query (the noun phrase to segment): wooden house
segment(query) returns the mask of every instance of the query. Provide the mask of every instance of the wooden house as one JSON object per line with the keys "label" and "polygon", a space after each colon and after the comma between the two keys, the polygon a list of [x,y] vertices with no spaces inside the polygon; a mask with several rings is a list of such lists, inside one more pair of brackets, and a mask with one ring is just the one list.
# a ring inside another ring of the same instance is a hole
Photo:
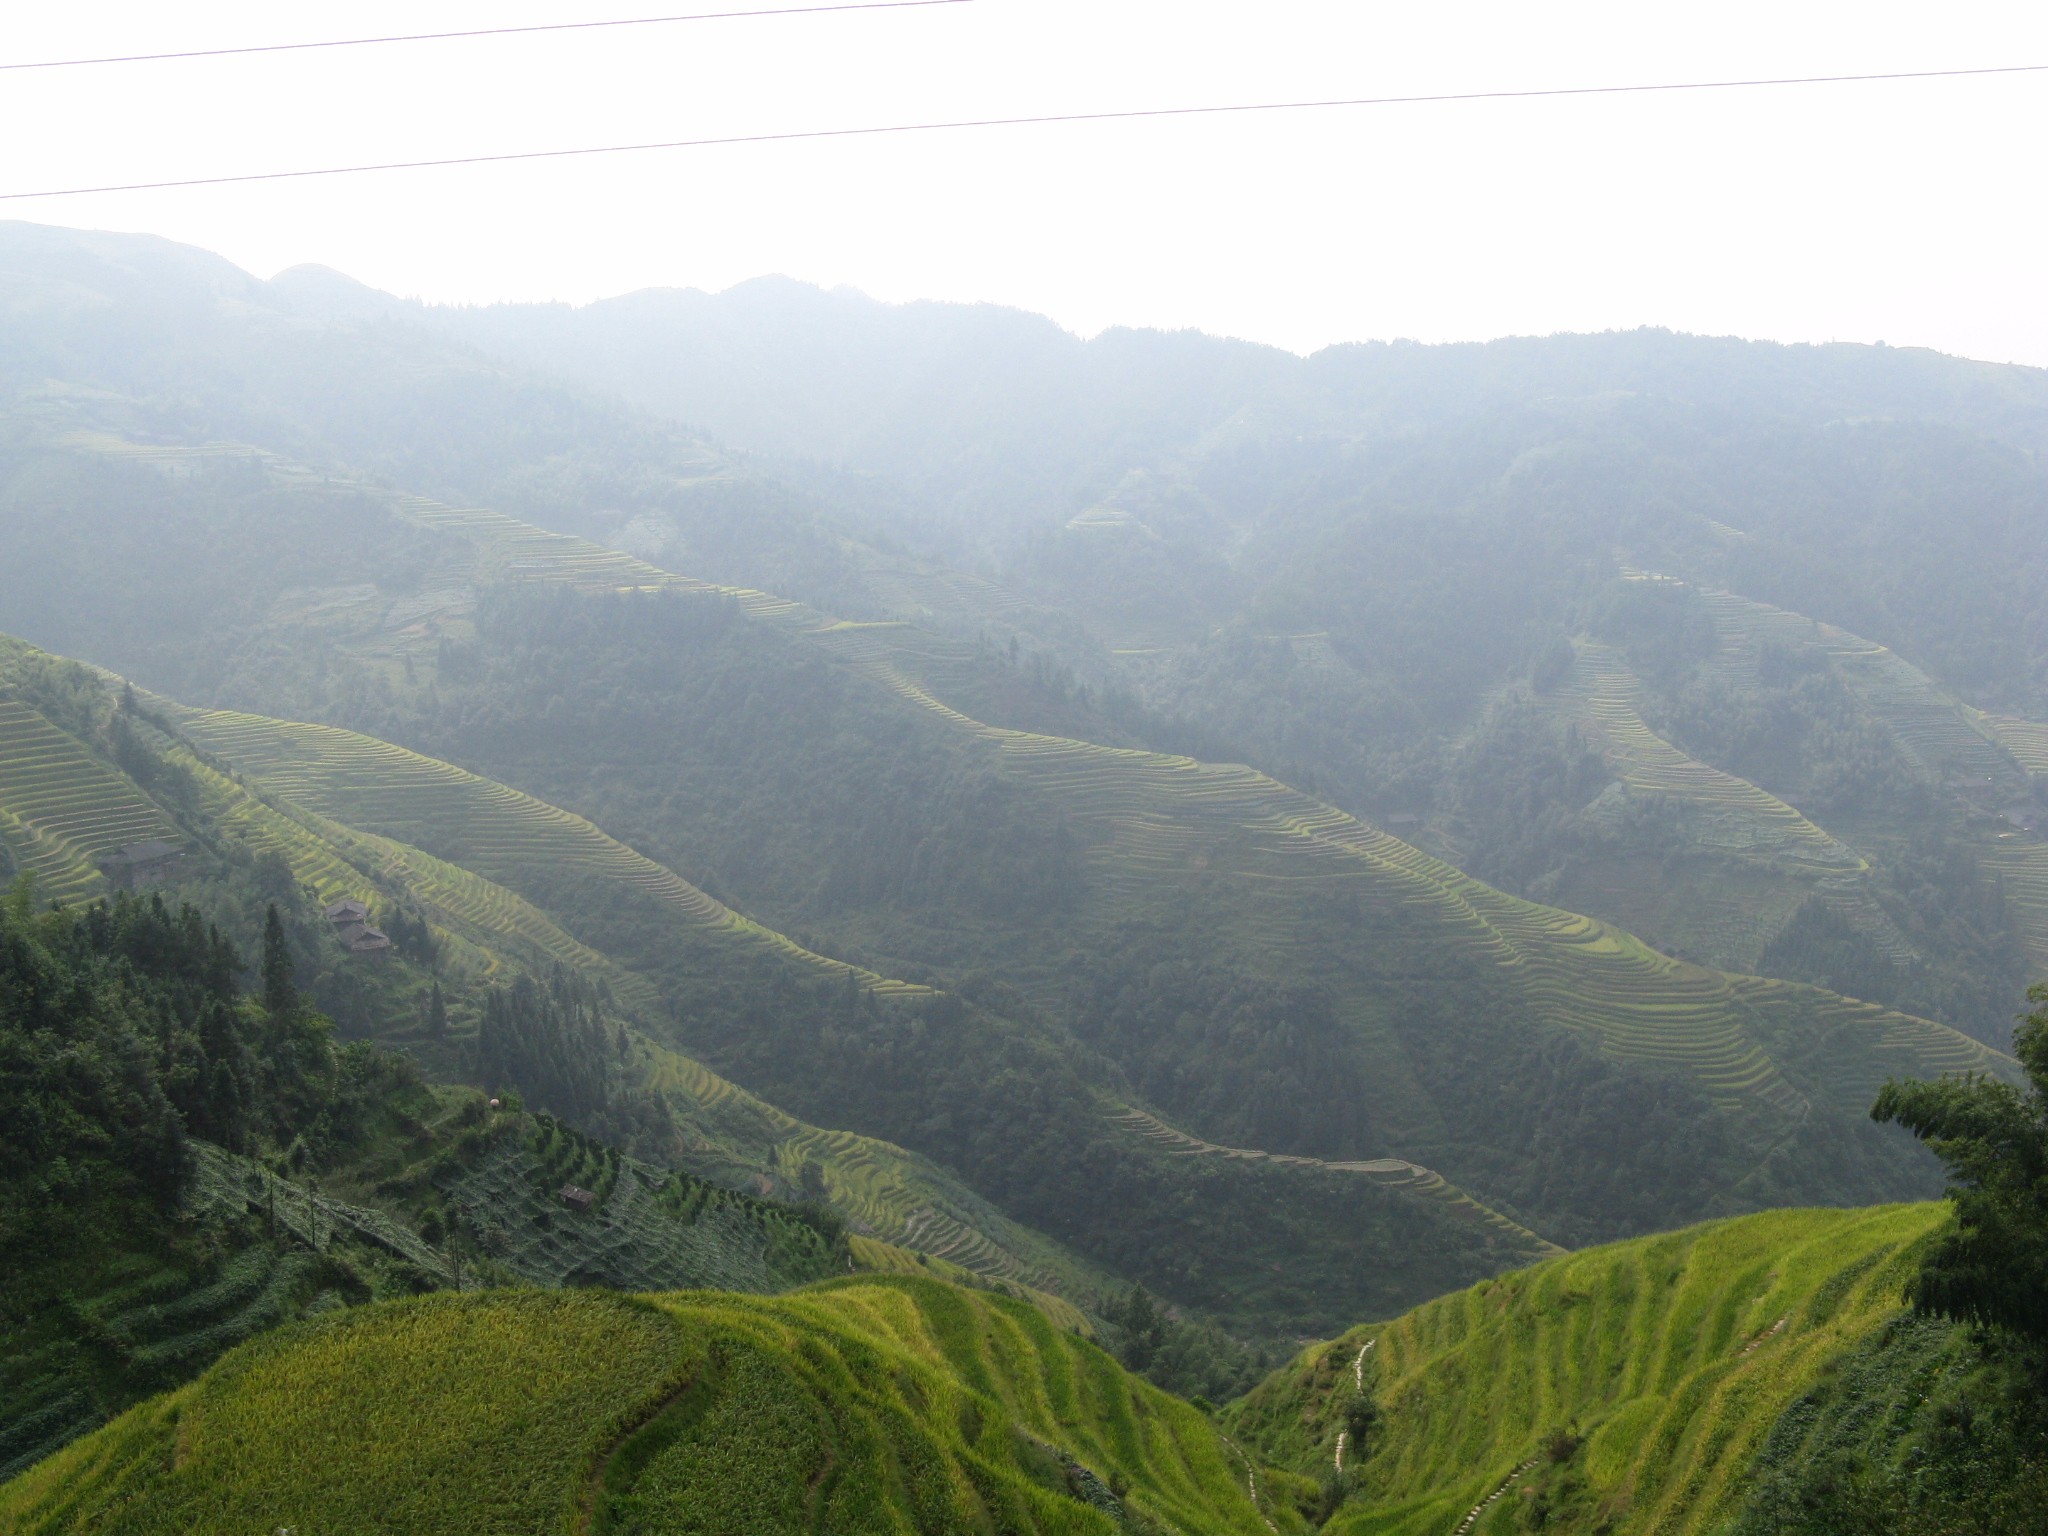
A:
{"label": "wooden house", "polygon": [[129,843],[99,860],[97,866],[115,890],[138,890],[158,882],[183,859],[184,849],[161,839]]}

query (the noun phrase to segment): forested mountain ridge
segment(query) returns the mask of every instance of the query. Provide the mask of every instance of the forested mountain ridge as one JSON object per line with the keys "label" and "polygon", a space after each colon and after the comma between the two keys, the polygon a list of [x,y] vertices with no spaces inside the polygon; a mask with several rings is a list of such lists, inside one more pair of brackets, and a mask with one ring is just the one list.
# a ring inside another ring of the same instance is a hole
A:
{"label": "forested mountain ridge", "polygon": [[[1781,630],[1761,649],[1745,621],[1621,601],[1615,580],[1633,567],[1810,619],[1925,675],[1878,689],[1952,695],[1945,708],[2048,721],[2048,567],[2043,566],[2048,389],[2041,372],[1877,346],[1793,347],[1662,333],[1333,348],[1306,359],[1211,338],[1116,331],[1086,342],[1014,313],[962,306],[895,305],[766,280],[721,294],[646,293],[584,307],[502,306],[418,318],[772,455],[775,473],[829,485],[912,549],[971,563],[995,588],[882,569],[861,584],[889,613],[965,633],[1019,634],[1047,662],[1178,722],[1146,733],[1208,755],[1241,755],[1374,821],[1392,818],[1469,871],[1521,894],[1591,911],[1691,958],[1862,991],[2000,1044],[2048,941],[2038,890],[2045,791],[2003,751],[1987,775],[1968,739],[1945,748],[1864,684],[1842,648]],[[1644,778],[1640,752],[1581,709],[1533,722],[1516,686],[1557,672],[1561,647],[1594,644],[1600,676],[1571,684],[1584,694],[1625,694],[1678,773]],[[1732,777],[1802,811],[1865,877],[1826,884],[1758,848],[1776,829],[1742,821]],[[1720,794],[1663,791],[1720,774]]]}
{"label": "forested mountain ridge", "polygon": [[[89,670],[6,640],[0,657],[0,864],[36,874],[35,895],[87,902],[110,895],[109,882],[65,829],[105,825],[110,785],[120,805],[146,805],[181,854],[162,882],[253,946],[248,905],[256,892],[285,908],[302,983],[348,1035],[403,1049],[443,1079],[505,1084],[648,1157],[765,1194],[827,1202],[864,1233],[898,1238],[996,1278],[1043,1281],[1093,1301],[1111,1282],[997,1212],[929,1164],[885,1143],[802,1123],[647,1037],[644,1019],[663,995],[648,976],[574,938],[536,905],[473,870],[267,789],[178,731],[179,706],[129,689],[116,696]],[[591,870],[640,896],[669,945],[693,930],[729,937],[742,963],[793,960],[825,986],[861,975],[745,922],[573,816],[363,736],[233,716],[241,741],[262,730],[290,747],[298,729],[388,768],[370,793],[400,804],[419,781],[455,794],[455,822],[516,871],[522,845],[535,865]],[[392,957],[368,964],[346,955],[315,906],[355,900],[400,937]],[[428,991],[444,991],[450,1017],[437,1025],[425,1004]],[[514,1009],[494,1026],[485,1004],[501,991]],[[515,996],[528,978],[547,982],[534,1005]]]}
{"label": "forested mountain ridge", "polygon": [[[981,726],[974,717],[940,702],[943,695],[1035,710],[1081,711],[1075,699],[1002,684],[1002,699],[988,691],[1010,673],[1002,659],[897,626],[846,626],[763,594],[721,595],[631,558],[532,530],[486,512],[453,513],[385,497],[400,525],[436,529],[469,544],[458,583],[516,570],[523,584],[481,604],[471,618],[458,601],[406,636],[387,622],[418,612],[417,605],[380,599],[322,613],[316,710],[382,721],[392,733],[424,731],[423,744],[470,757],[515,780],[524,774],[546,800],[579,798],[606,820],[636,816],[645,822],[641,839],[675,859],[706,862],[725,879],[759,882],[739,894],[784,929],[816,927],[825,915],[841,926],[828,949],[894,956],[870,969],[915,973],[943,955],[1020,989],[1026,1006],[1096,1016],[1117,1030],[1102,1041],[1198,1136],[1222,1144],[1308,1154],[1330,1161],[1403,1157],[1436,1169],[1499,1203],[1502,1193],[1484,1193],[1501,1169],[1518,1162],[1525,1171],[1504,1198],[1540,1231],[1548,1225],[1564,1236],[1648,1219],[1672,1202],[1719,1200],[1715,1179],[1700,1181],[1701,1153],[1713,1160],[1717,1094],[1726,1110],[1760,1116],[1759,1126],[1804,1124],[1802,1104],[1829,1104],[1830,1121],[1878,1162],[1843,1163],[1842,1150],[1817,1160],[1797,1154],[1798,1139],[1778,1143],[1774,1161],[1729,1177],[1750,1190],[1735,1199],[1778,1199],[1780,1169],[1797,1179],[1848,1179],[1832,1187],[1839,1199],[1895,1188],[1883,1166],[1906,1150],[1860,1122],[1860,1101],[1888,1069],[1878,1064],[1916,1037],[1932,1046],[1940,1032],[1769,985],[1729,987],[1587,925],[1501,899],[1399,844],[1258,775],[1126,750],[1103,752],[1084,741]],[[1232,960],[1237,974],[1209,966],[1188,974],[1201,1008],[1212,1009],[1233,990],[1272,984],[1254,979],[1284,955],[1296,974],[1343,992],[1304,993],[1261,1030],[1306,1005],[1317,1033],[1285,1028],[1286,1051],[1272,1062],[1298,1084],[1274,1095],[1235,1096],[1224,1079],[1189,1075],[1200,1056],[1169,1069],[1157,1034],[1124,1004],[1045,989],[1046,946],[1094,926],[1086,901],[1114,903],[1108,910],[1126,925],[1106,953],[1097,939],[1086,971],[1091,986],[1123,987],[1121,950],[1146,965],[1178,963],[1174,931],[1201,916],[1212,934],[1246,916],[1301,925],[1290,949],[1259,933]],[[1483,1000],[1502,977],[1510,989],[1529,988],[1505,1009],[1532,1008],[1564,1025],[1553,1050],[1563,1051],[1517,1091],[1571,1097],[1591,1093],[1573,1135],[1589,1138],[1587,1151],[1538,1169],[1503,1148],[1499,1153],[1470,1147],[1468,1125],[1554,1137],[1535,1102],[1503,1114],[1481,1107],[1497,1089],[1477,1083],[1441,1051],[1462,1048],[1435,1028],[1442,1009],[1473,1020],[1503,1003]],[[967,747],[988,769],[974,769],[978,842],[947,844],[954,834],[925,817],[917,835],[938,859],[914,886],[876,885],[872,849],[890,845],[862,786],[893,779],[908,786]],[[1601,1128],[1598,1095],[1647,1094],[1674,1118],[1669,1171],[1647,1179],[1607,1164],[1615,1148]],[[1449,1134],[1417,1114],[1441,1117],[1448,1107],[1416,1093],[1416,1078],[1389,1077],[1384,1068],[1398,1058],[1383,1042],[1373,1047],[1379,1071],[1365,1069],[1347,1037],[1355,1022],[1386,1016],[1390,986],[1414,1044],[1436,1053],[1423,1094],[1481,1094]],[[1066,861],[1035,874],[1013,870],[976,899],[944,909],[945,928],[923,890],[934,879],[984,881],[989,857],[1017,845],[987,841],[990,827],[1010,824],[1009,838],[1051,813],[1048,839],[1030,857]],[[746,1079],[749,1071],[780,1075],[754,1081],[769,1097],[791,1102],[812,1118],[838,1116],[786,1051],[765,1051],[745,1070],[724,1052],[747,1040],[768,1041],[756,1031],[722,1040],[707,1035],[688,1042]],[[794,715],[753,711],[724,717],[685,702],[685,693],[663,704],[645,689],[673,693],[681,679],[671,662],[698,655],[704,684],[735,699],[769,699],[798,679],[816,702]],[[1303,954],[1355,954],[1358,923],[1394,924],[1382,945],[1367,946],[1390,956],[1432,954],[1436,981],[1397,980],[1385,968],[1304,974]],[[814,853],[843,846],[844,871],[802,896],[774,878],[779,843]],[[674,785],[691,782],[698,748],[656,746],[679,705],[696,740],[711,723],[733,743],[705,761],[701,793],[677,797]],[[898,703],[882,710],[800,657],[805,649],[821,650],[839,670],[862,674]],[[1260,860],[1302,863],[1304,900],[1275,907]],[[907,1117],[908,1105],[866,1125],[914,1145],[932,1134],[926,1117]],[[556,740],[604,743],[605,774],[595,779],[547,744]],[[785,738],[794,719],[836,735],[831,757],[799,767],[815,749]],[[880,777],[851,768],[849,726],[884,760],[902,764]],[[303,665],[268,664],[261,688],[300,690],[312,681]],[[733,779],[730,753],[774,748],[782,764]],[[1321,899],[1332,882],[1385,892],[1362,907]],[[666,810],[646,821],[650,803],[640,798],[635,775],[657,771]],[[1966,1042],[1951,1042],[1920,1061],[1923,1069],[1977,1059]],[[1586,1038],[1644,1066],[1615,1070],[1568,1042]],[[531,585],[545,579],[593,594],[581,599],[542,600]],[[172,463],[206,463],[188,450],[150,450],[140,456]],[[800,793],[776,788],[778,777],[800,770],[810,786]],[[764,626],[789,638],[764,650],[749,636]],[[672,611],[647,599],[655,588],[689,601]],[[1072,794],[1099,779],[1099,810]],[[301,608],[288,606],[265,616],[289,629]],[[642,600],[597,595],[620,587],[643,589]],[[1608,1201],[1634,1198],[1641,1215],[1626,1216]],[[1649,1000],[1671,987],[1671,1000],[1686,999],[1677,1011]],[[432,707],[409,721],[406,694]],[[1810,1032],[1816,1023],[1835,1032],[1825,1047]],[[1175,869],[1208,871],[1190,888]],[[1016,938],[1035,929],[1046,936],[1021,949]],[[517,669],[544,664],[550,676],[522,676]],[[792,805],[812,821],[786,824]],[[1554,984],[1543,977],[1561,962],[1566,972]],[[1259,892],[1256,909],[1232,889]],[[1149,910],[1148,891],[1170,904]],[[317,494],[362,496],[333,486]],[[669,659],[650,673],[644,664],[657,656]],[[747,733],[770,732],[757,749]],[[1011,1205],[1029,1191],[1005,1190]],[[1680,1196],[1670,1178],[1691,1181]],[[338,665],[360,651],[363,664]]]}
{"label": "forested mountain ridge", "polygon": [[[890,601],[849,528],[913,538],[880,502],[834,512],[621,407],[528,379],[387,306],[324,322],[288,284],[238,291],[240,310],[188,296],[205,344],[156,354],[151,389],[178,382],[184,395],[122,394],[91,347],[46,344],[42,363],[86,375],[100,392],[29,381],[11,417],[9,529],[25,556],[4,599],[32,631],[179,699],[365,730],[579,814],[716,900],[815,951],[947,996],[976,1026],[917,1035],[908,1000],[880,1025],[790,1039],[754,1026],[742,987],[715,1011],[677,1018],[673,1041],[811,1120],[858,1127],[939,1157],[1036,1222],[1079,1209],[1017,1147],[1147,1149],[1109,1113],[1076,1136],[1043,1133],[1082,1102],[1035,1043],[1101,1077],[1112,1115],[1141,1104],[1200,1146],[1429,1167],[1543,1236],[1573,1242],[1749,1204],[1916,1193],[1915,1153],[1861,1118],[1862,1099],[1887,1072],[1996,1064],[1980,1046],[1905,1015],[1661,956],[1617,928],[1508,896],[1363,819],[1383,781],[1317,770],[1320,797],[1233,760],[1269,761],[1259,722],[1301,696],[1347,752],[1362,735],[1429,777],[1525,645],[1553,654],[1544,614],[1612,587],[1616,526],[1683,527],[1579,494],[1613,451],[1538,452],[1558,413],[1466,421],[1464,440],[1403,428],[1302,459],[1266,426],[1240,468],[1259,505],[1225,504],[1222,458],[1138,468],[1015,573],[1042,606],[1017,611],[999,586],[924,574],[958,601],[945,626],[876,621]],[[1310,613],[1354,620],[1323,635],[1342,694],[1287,696],[1232,668],[1244,594],[1275,603],[1287,578]],[[1516,496],[1434,517],[1360,504],[1360,526],[1401,537],[1395,561],[1363,583],[1340,509],[1372,485],[1481,487],[1504,461]],[[1118,658],[1119,609],[1060,579],[1060,561],[1107,538],[1133,553],[1105,567],[1129,596],[1178,613],[1196,636]],[[288,380],[259,417],[223,364],[252,328]],[[1191,1234],[1146,1257],[1167,1293],[1224,1304],[1233,1292],[1193,1268]],[[543,522],[635,534],[642,558],[475,507],[495,492]],[[1178,708],[1173,679],[1222,655],[1206,713]],[[330,349],[357,383],[330,412],[311,387]],[[1344,679],[1382,631],[1381,694]],[[737,574],[773,565],[798,577],[792,598]],[[1548,504],[1557,513],[1532,542],[1508,514]],[[1021,1053],[1031,1093],[990,1070],[1003,1053]],[[90,598],[111,581],[143,598],[115,613]],[[1270,1295],[1312,1305],[1284,1260]],[[1574,406],[1564,417],[1589,433],[1614,411]],[[1196,753],[1158,752],[1175,733],[1207,736]],[[372,438],[371,476],[339,467]]]}
{"label": "forested mountain ridge", "polygon": [[[1654,334],[1286,354],[1202,336],[1073,338],[1014,313],[886,306],[779,285],[553,312],[436,312],[303,270],[268,283],[165,243],[0,225],[0,576],[0,623],[92,666],[0,638],[0,926],[2,1087],[36,1112],[1,1116],[3,1264],[0,1465],[14,1470],[150,1391],[171,1389],[0,1492],[0,1527],[66,1531],[142,1508],[164,1527],[403,1507],[421,1529],[663,1529],[691,1507],[750,1525],[1095,1530],[1852,1530],[1874,1510],[2024,1508],[2041,1469],[2021,1357],[1956,1325],[2039,1321],[2030,1185],[2043,1108],[2039,1017],[2004,1057],[2004,1015],[2048,944],[2040,375],[1882,349],[1783,349]],[[1237,1398],[1280,1339],[1348,1329],[1221,1413],[1152,1390]],[[1934,1193],[1936,1157],[1951,1168],[1961,1221],[1924,1206],[1822,1211]],[[678,1294],[396,1297],[485,1285]],[[861,1266],[957,1281],[839,1279],[758,1299]],[[1070,1335],[1093,1329],[1148,1386]]]}
{"label": "forested mountain ridge", "polygon": [[[903,1035],[941,1029],[958,1042],[932,1054],[965,1085],[992,1050],[1017,1055],[1031,1035],[971,1005],[826,959],[736,914],[579,818],[452,767],[351,732],[181,707],[143,692],[114,716],[85,674],[17,646],[18,666],[31,675],[69,677],[82,721],[145,738],[130,751],[181,799],[185,831],[268,862],[272,883],[296,878],[319,901],[362,898],[414,925],[446,979],[459,1017],[445,1033],[424,1028],[418,997],[383,970],[331,965],[324,986],[355,1030],[374,1032],[458,1080],[514,1082],[549,1106],[660,1161],[728,1182],[827,1204],[860,1231],[931,1253],[1001,1285],[1044,1287],[1100,1309],[1120,1284],[1098,1265],[1130,1261],[1149,1282],[1185,1294],[1209,1224],[1230,1212],[1246,1252],[1211,1264],[1195,1298],[1261,1327],[1244,1294],[1276,1288],[1318,1316],[1389,1304],[1544,1249],[1544,1243],[1423,1168],[1401,1161],[1329,1169],[1309,1161],[1182,1161],[1181,1151],[1125,1124],[1128,1088],[1096,1067],[1076,1077],[1037,1048],[1026,1058],[1061,1133],[1041,1149],[998,1139],[982,1143],[1014,1169],[1003,1203],[1045,1217],[1098,1260],[1092,1265],[1015,1221],[927,1161],[867,1136],[806,1125],[676,1052],[681,1017],[714,1047],[713,1022],[807,1054],[844,1037],[846,1075],[892,1081]],[[477,1019],[470,989],[522,974],[574,976],[569,1009],[543,1007],[495,1047],[489,1008]],[[40,777],[75,818],[75,789],[93,778],[42,753]],[[1091,1160],[1098,1205],[1074,1204],[1070,1182],[1083,1155]],[[1296,1257],[1278,1279],[1265,1273],[1266,1252]],[[1398,1247],[1397,1262],[1364,1263],[1381,1242]],[[37,811],[0,788],[0,813]],[[846,1108],[812,1086],[807,1100],[830,1111]],[[15,737],[0,731],[0,756],[17,760]],[[598,1007],[575,1001],[577,985],[597,988]],[[1001,1100],[1003,1083],[966,1090]]]}

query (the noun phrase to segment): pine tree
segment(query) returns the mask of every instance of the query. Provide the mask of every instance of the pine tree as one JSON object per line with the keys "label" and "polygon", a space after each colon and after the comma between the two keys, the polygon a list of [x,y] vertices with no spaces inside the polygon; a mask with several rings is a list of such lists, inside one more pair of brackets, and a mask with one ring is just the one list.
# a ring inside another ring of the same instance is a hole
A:
{"label": "pine tree", "polygon": [[265,1006],[274,1021],[281,1021],[295,1016],[299,1005],[293,978],[293,966],[282,922],[275,903],[268,905],[263,941],[262,974]]}
{"label": "pine tree", "polygon": [[446,1037],[448,1023],[448,1015],[442,988],[438,980],[433,983],[430,997],[428,1023],[430,1035],[437,1039]]}

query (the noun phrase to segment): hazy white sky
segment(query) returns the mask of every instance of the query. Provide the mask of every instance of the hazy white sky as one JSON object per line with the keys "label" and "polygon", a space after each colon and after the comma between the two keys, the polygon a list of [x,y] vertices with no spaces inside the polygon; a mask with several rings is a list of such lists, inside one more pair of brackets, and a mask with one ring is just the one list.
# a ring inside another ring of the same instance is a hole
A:
{"label": "hazy white sky", "polygon": [[[658,284],[712,288],[775,271],[890,298],[990,299],[1040,311],[1085,334],[1113,324],[1198,327],[1308,350],[1339,339],[1409,336],[1427,340],[1652,325],[1791,340],[1878,340],[2048,365],[2042,146],[2048,145],[2048,74],[1558,101],[1361,108],[1248,117],[985,130],[0,203],[0,217],[158,233],[212,249],[261,275],[316,260],[389,290],[435,300],[586,299]],[[188,62],[0,73],[0,191],[381,160],[931,119],[1245,101],[2048,62],[2048,5],[2008,3],[1381,3],[1359,0],[972,0],[921,10],[746,20]],[[341,4],[73,0],[7,6],[0,61],[723,8],[717,0],[362,0]]]}

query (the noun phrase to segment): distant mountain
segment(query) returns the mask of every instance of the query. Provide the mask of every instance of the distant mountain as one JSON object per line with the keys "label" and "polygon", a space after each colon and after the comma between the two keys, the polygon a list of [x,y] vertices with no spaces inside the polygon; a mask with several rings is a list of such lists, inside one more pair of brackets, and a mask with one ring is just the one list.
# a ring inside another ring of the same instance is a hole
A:
{"label": "distant mountain", "polygon": [[[633,976],[643,1032],[798,1117],[910,1148],[986,1203],[933,1209],[1023,1260],[997,1218],[1051,1234],[1088,1263],[1254,1329],[1317,1328],[1415,1300],[1542,1250],[1759,1206],[1931,1194],[1932,1165],[1864,1111],[1887,1074],[2010,1068],[1989,1045],[2027,957],[2023,879],[1989,872],[2023,843],[1970,823],[1980,790],[1951,785],[1951,726],[2003,763],[1992,790],[2032,791],[1984,696],[1890,669],[1846,627],[1780,635],[1799,615],[1741,590],[1793,546],[1882,566],[1831,537],[1875,443],[1940,445],[1900,459],[1892,526],[1918,529],[1949,453],[1990,488],[1925,631],[2024,614],[2029,468],[2017,443],[2038,392],[2034,375],[1949,361],[1634,335],[1456,349],[1376,348],[1307,360],[1197,337],[1075,340],[1011,315],[898,310],[776,288],[675,309],[732,318],[815,301],[891,352],[907,415],[936,434],[901,451],[924,480],[842,506],[832,473],[784,471],[513,357],[458,316],[385,305],[317,273],[254,288],[156,246],[16,229],[22,292],[46,293],[65,263],[107,326],[27,302],[10,319],[53,369],[21,384],[8,408],[0,608],[30,636],[132,676],[204,753],[295,812],[401,848],[448,933],[485,932],[493,910],[564,965]],[[1711,735],[1751,707],[1785,705],[1807,723],[1784,762],[1753,763]],[[1837,430],[1817,415],[1915,399],[1941,422]],[[1730,510],[1757,465],[1823,497]],[[1056,511],[1011,470],[1030,445],[1079,498]],[[963,529],[1011,564],[969,574],[940,558]],[[1008,347],[1053,360],[1021,385],[999,362]],[[943,457],[1000,426],[1002,450]],[[1051,417],[1001,406],[1026,383]],[[974,485],[1018,492],[999,517]],[[881,442],[893,404],[854,435]],[[763,343],[759,377],[791,372]]]}

